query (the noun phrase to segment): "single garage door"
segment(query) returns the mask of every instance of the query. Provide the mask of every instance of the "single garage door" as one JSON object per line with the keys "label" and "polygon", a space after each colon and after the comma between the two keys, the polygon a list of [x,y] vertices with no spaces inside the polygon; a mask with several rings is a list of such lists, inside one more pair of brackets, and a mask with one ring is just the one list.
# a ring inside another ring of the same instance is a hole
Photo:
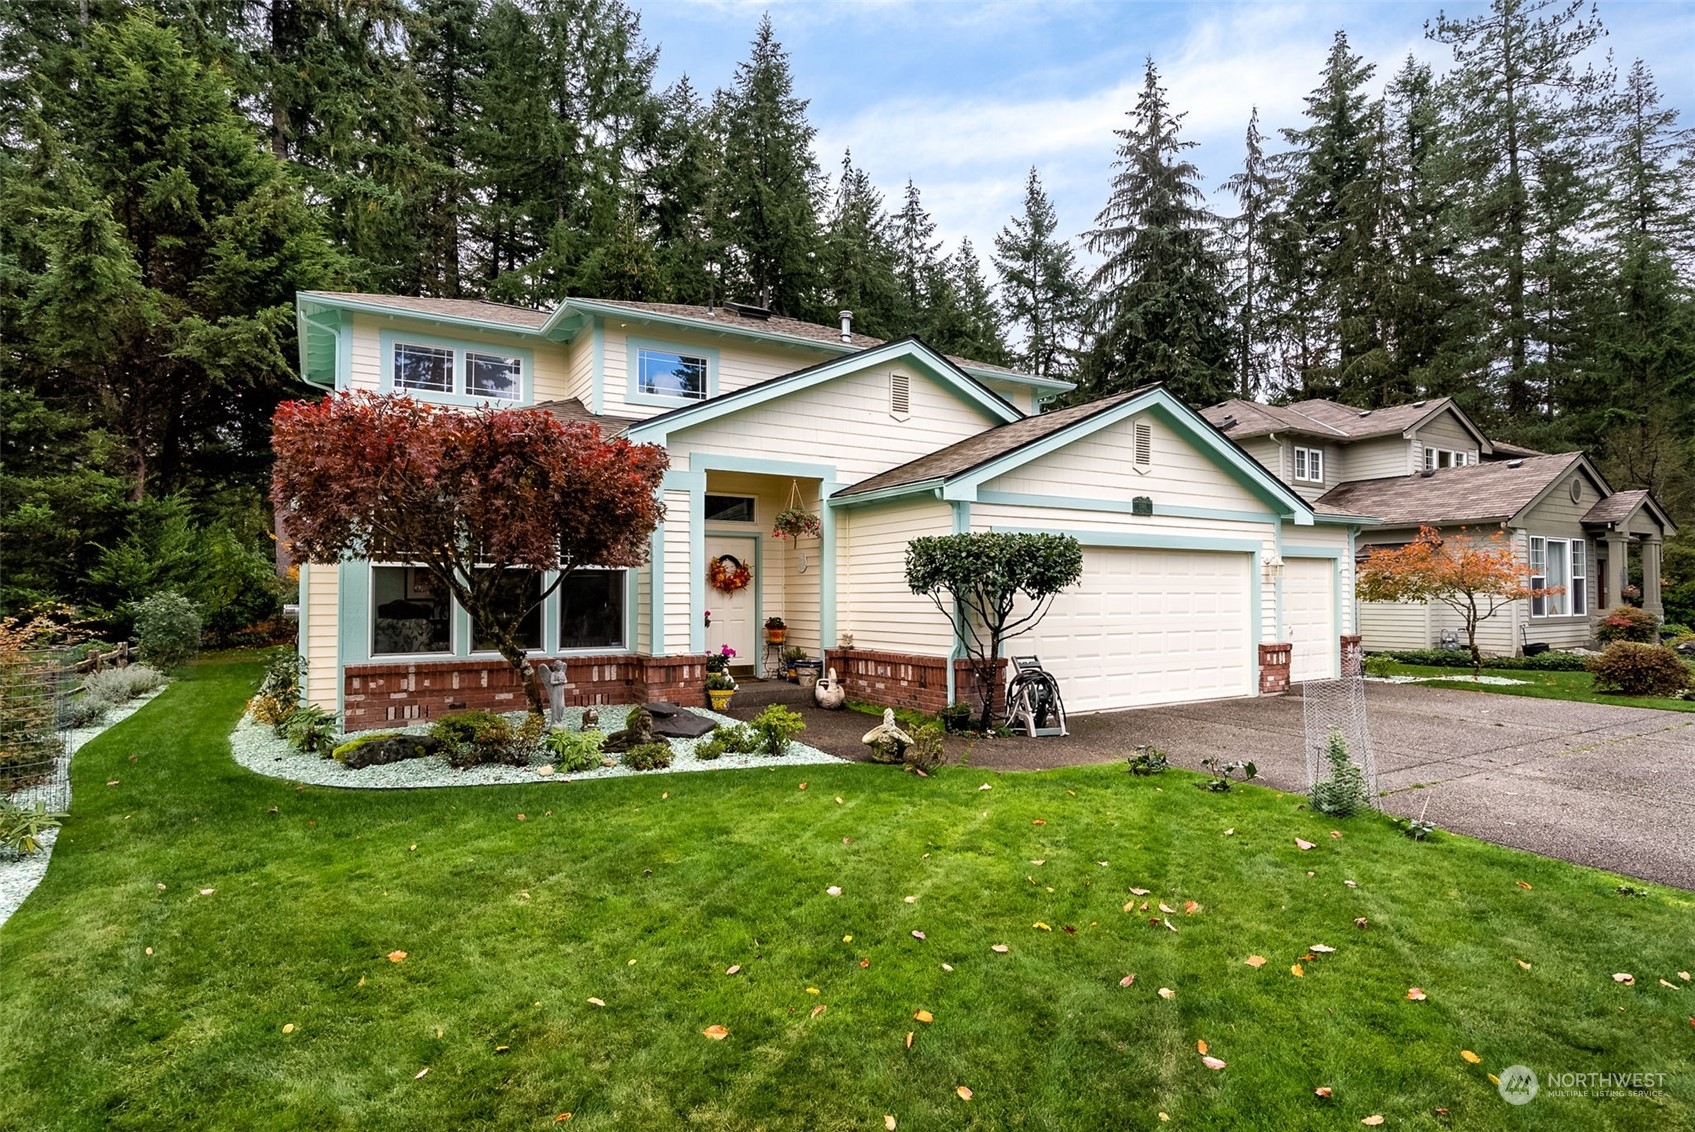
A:
{"label": "single garage door", "polygon": [[1035,632],[1007,643],[1008,654],[1039,654],[1045,668],[1058,678],[1068,712],[1084,712],[1251,695],[1254,678],[1251,623],[1250,554],[1107,548],[1085,548],[1082,580],[1077,588],[1059,596]]}
{"label": "single garage door", "polygon": [[1284,631],[1292,646],[1290,678],[1292,682],[1320,679],[1334,679],[1339,675],[1340,643],[1335,619],[1337,562],[1333,559],[1286,558],[1283,581]]}

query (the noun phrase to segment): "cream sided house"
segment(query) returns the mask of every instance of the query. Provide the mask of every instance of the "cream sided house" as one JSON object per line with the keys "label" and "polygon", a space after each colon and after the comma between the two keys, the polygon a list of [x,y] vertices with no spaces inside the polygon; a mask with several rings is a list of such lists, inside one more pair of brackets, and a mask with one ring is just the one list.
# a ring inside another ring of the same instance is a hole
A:
{"label": "cream sided house", "polygon": [[[1353,517],[1366,525],[1355,549],[1362,555],[1375,545],[1400,545],[1416,537],[1420,526],[1490,532],[1503,529],[1536,588],[1561,588],[1563,593],[1513,604],[1479,626],[1479,646],[1486,654],[1512,655],[1533,644],[1565,649],[1591,643],[1596,619],[1623,599],[1628,579],[1638,579],[1643,608],[1660,616],[1660,567],[1663,542],[1677,532],[1668,515],[1645,490],[1615,492],[1582,453],[1546,454],[1490,440],[1450,398],[1443,398],[1367,411],[1325,400],[1310,400],[1279,407],[1234,399],[1205,409],[1201,414],[1302,496],[1320,517]],[[1440,604],[1357,603],[1357,624],[1366,650],[1429,648],[1462,632],[1457,615]]]}
{"label": "cream sided house", "polygon": [[[698,307],[570,299],[545,312],[483,302],[312,292],[297,296],[302,375],[317,388],[401,393],[447,405],[539,406],[666,449],[665,520],[652,537],[651,562],[634,570],[578,570],[527,626],[535,656],[567,661],[568,695],[577,703],[673,698],[700,703],[706,653],[728,646],[750,666],[760,662],[762,621],[781,615],[791,643],[826,658],[860,698],[937,710],[969,679],[946,618],[904,584],[905,545],[915,536],[986,530],[1066,532],[1085,546],[1082,584],[1059,598],[1037,631],[1015,643],[1059,677],[1068,708],[1083,712],[1280,691],[1292,680],[1338,676],[1353,629],[1352,575],[1357,535],[1375,525],[1352,508],[1319,506],[1267,464],[1157,386],[1045,414],[1039,410],[1068,384],[936,353],[917,340],[883,342],[840,328],[803,323],[746,306]],[[423,572],[401,561],[302,567],[302,641],[310,701],[343,714],[349,730],[382,726],[464,707],[515,707],[523,700],[511,671]],[[821,518],[817,538],[773,538],[773,517],[797,499]],[[752,584],[726,593],[709,581],[714,564],[746,564]]]}

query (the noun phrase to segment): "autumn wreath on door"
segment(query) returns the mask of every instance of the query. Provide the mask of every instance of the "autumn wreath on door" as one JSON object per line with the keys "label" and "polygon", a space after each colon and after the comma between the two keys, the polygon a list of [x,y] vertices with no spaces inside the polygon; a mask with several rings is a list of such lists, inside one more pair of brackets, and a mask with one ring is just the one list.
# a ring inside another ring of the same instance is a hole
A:
{"label": "autumn wreath on door", "polygon": [[746,588],[751,582],[751,572],[748,566],[732,555],[717,556],[708,566],[708,581],[714,589],[727,594],[731,594]]}

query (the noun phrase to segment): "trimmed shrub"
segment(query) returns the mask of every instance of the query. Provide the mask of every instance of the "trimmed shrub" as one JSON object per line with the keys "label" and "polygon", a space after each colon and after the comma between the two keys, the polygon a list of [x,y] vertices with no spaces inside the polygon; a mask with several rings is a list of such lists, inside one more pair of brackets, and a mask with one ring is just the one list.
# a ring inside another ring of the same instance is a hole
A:
{"label": "trimmed shrub", "polygon": [[194,657],[199,651],[202,632],[202,619],[198,608],[185,597],[172,591],[165,591],[143,600],[135,606],[135,630],[142,654],[151,662],[165,669],[178,667]]}
{"label": "trimmed shrub", "polygon": [[713,761],[727,754],[746,754],[758,750],[761,742],[760,736],[745,724],[734,724],[719,727],[706,739],[697,744],[693,751],[693,756],[700,761]]}
{"label": "trimmed shrub", "polygon": [[625,766],[638,771],[643,771],[668,768],[672,761],[672,753],[669,743],[662,739],[651,743],[643,744],[631,748],[622,754],[621,761]]}
{"label": "trimmed shrub", "polygon": [[751,723],[752,730],[758,735],[760,752],[773,757],[782,756],[789,741],[806,729],[803,716],[779,704],[772,704],[765,708]]}
{"label": "trimmed shrub", "polygon": [[903,762],[906,768],[926,774],[932,772],[946,763],[947,759],[944,743],[945,729],[941,724],[928,724],[912,733],[913,742],[903,753]]}
{"label": "trimmed shrub", "polygon": [[441,717],[431,728],[431,735],[444,745],[449,763],[457,769],[487,764],[524,765],[527,761],[527,753],[520,736],[503,716],[483,710],[472,710]]}
{"label": "trimmed shrub", "polygon": [[1600,643],[1607,644],[1620,641],[1652,644],[1658,640],[1658,619],[1652,614],[1635,606],[1621,605],[1611,610],[1597,622],[1596,635]]}
{"label": "trimmed shrub", "polygon": [[83,685],[84,696],[108,707],[117,707],[136,697],[155,691],[164,684],[165,678],[158,670],[147,665],[138,664],[122,668],[106,669],[91,674],[85,678]]}
{"label": "trimmed shrub", "polygon": [[[1531,656],[1501,657],[1485,657],[1482,667],[1528,671],[1584,671],[1586,657],[1580,654],[1558,651],[1550,651]],[[1472,668],[1472,663],[1468,652],[1462,651],[1428,649],[1424,650],[1390,650],[1371,654],[1366,661],[1367,671],[1371,673],[1373,663],[1383,659],[1411,665],[1439,667]],[[1387,674],[1381,671],[1372,674]]]}
{"label": "trimmed shrub", "polygon": [[1594,675],[1594,685],[1597,690],[1616,692],[1627,695],[1676,697],[1695,682],[1695,675],[1688,664],[1671,648],[1632,642],[1618,641],[1609,645],[1600,656],[1591,658],[1588,668]]}
{"label": "trimmed shrub", "polygon": [[1676,641],[1694,635],[1689,626],[1680,623],[1668,622],[1661,625],[1659,631],[1662,640]]}
{"label": "trimmed shrub", "polygon": [[553,730],[542,743],[553,756],[556,768],[560,773],[579,773],[599,766],[601,757],[600,752],[606,736],[599,730],[576,732],[565,730]]}
{"label": "trimmed shrub", "polygon": [[104,720],[109,707],[106,703],[85,695],[80,695],[66,698],[60,702],[57,727],[62,730],[78,729],[96,726]]}

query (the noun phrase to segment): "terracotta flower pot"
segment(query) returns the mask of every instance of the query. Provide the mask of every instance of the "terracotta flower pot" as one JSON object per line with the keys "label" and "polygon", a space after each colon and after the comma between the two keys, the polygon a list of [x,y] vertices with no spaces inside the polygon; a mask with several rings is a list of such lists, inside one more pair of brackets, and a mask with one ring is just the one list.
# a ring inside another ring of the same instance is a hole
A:
{"label": "terracotta flower pot", "polygon": [[765,637],[767,642],[777,644],[783,643],[786,637],[786,628],[781,629],[765,629]]}

